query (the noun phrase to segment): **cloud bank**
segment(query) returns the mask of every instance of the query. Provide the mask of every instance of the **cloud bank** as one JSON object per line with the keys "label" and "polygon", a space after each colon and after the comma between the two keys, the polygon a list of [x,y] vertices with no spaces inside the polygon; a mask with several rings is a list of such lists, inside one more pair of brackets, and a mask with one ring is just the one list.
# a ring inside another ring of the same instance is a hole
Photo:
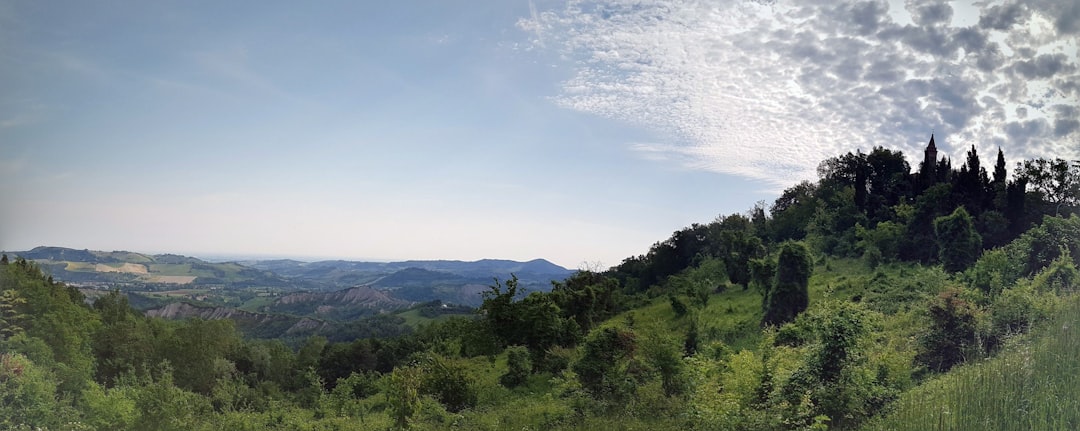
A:
{"label": "cloud bank", "polygon": [[648,158],[677,160],[691,168],[738,175],[785,187],[795,180],[815,178],[814,170],[819,160],[848,151],[882,145],[916,156],[933,129],[942,148],[957,157],[974,144],[985,158],[1000,146],[1011,160],[1035,157],[1080,158],[1080,64],[1076,58],[1080,37],[1080,4],[1074,0],[1039,0],[1027,2],[945,3],[934,1],[736,1],[687,0],[571,1],[554,6],[538,4],[536,11],[518,25],[535,36],[533,49],[555,50],[575,69],[554,99],[560,106],[651,128],[665,137],[662,143],[636,143],[630,147]]}

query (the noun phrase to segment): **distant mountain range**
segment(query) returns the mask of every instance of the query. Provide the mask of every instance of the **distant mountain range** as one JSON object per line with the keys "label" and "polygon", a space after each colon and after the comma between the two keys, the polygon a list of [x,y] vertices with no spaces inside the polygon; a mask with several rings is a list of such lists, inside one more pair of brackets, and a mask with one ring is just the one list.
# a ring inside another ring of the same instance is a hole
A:
{"label": "distant mountain range", "polygon": [[[323,295],[306,296],[309,300],[286,304],[277,301],[259,308],[268,311],[284,308],[297,315],[315,315],[317,310],[336,310],[332,315],[343,317],[362,314],[346,311],[348,307],[367,307],[371,309],[401,308],[413,303],[437,300],[447,303],[475,306],[481,303],[481,293],[496,279],[505,280],[514,275],[518,277],[520,286],[527,290],[550,290],[552,280],[561,281],[575,272],[543,259],[521,262],[509,260],[486,259],[472,262],[449,260],[415,260],[396,262],[364,262],[340,260],[309,262],[288,259],[239,261],[217,263],[175,254],[151,255],[125,251],[108,252],[57,247],[37,247],[28,251],[5,252],[13,258],[17,256],[34,261],[57,280],[90,287],[157,291],[180,288],[222,288],[226,289],[269,288],[287,292],[327,292]],[[379,298],[347,304],[335,304],[348,296],[339,292],[362,286],[378,293]]]}

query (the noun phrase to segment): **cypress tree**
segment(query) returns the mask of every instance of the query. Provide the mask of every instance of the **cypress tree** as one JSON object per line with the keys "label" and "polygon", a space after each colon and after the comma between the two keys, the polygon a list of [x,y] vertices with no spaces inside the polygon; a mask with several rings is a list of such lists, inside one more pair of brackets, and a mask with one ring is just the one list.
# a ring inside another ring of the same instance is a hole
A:
{"label": "cypress tree", "polygon": [[998,184],[1004,184],[1006,180],[1007,175],[1006,164],[1003,152],[999,146],[997,158],[993,175],[993,183]]}

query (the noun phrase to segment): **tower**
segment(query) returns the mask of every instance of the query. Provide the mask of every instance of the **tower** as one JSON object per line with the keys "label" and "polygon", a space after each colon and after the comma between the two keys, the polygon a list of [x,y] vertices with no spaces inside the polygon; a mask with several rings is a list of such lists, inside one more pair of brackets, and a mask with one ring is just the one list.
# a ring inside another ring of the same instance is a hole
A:
{"label": "tower", "polygon": [[933,132],[924,153],[924,160],[920,166],[919,175],[919,180],[918,185],[920,190],[924,190],[937,182],[938,155]]}
{"label": "tower", "polygon": [[924,152],[925,155],[924,160],[924,164],[929,167],[931,171],[937,163],[937,151],[936,147],[933,132],[927,146]]}

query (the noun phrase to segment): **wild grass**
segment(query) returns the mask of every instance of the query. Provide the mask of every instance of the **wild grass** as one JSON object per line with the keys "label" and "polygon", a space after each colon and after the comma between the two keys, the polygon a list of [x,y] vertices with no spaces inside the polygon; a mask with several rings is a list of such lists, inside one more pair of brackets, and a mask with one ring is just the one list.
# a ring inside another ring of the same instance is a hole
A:
{"label": "wild grass", "polygon": [[446,320],[455,315],[448,314],[440,315],[433,318],[423,316],[420,309],[411,309],[402,312],[396,313],[396,315],[405,319],[405,324],[411,328],[416,329],[423,325],[429,324],[434,322]]}
{"label": "wild grass", "polygon": [[960,367],[944,375],[926,382],[903,395],[887,416],[870,424],[866,430],[939,430],[943,431],[984,430],[1080,430],[1080,333],[1077,324],[1080,320],[1080,300],[1075,297],[1068,300],[1068,304],[1050,324],[1028,337],[1017,339],[1002,353],[992,359]]}
{"label": "wild grass", "polygon": [[192,275],[191,270],[192,264],[152,264],[148,266],[150,272],[158,275],[173,276],[185,276]]}

